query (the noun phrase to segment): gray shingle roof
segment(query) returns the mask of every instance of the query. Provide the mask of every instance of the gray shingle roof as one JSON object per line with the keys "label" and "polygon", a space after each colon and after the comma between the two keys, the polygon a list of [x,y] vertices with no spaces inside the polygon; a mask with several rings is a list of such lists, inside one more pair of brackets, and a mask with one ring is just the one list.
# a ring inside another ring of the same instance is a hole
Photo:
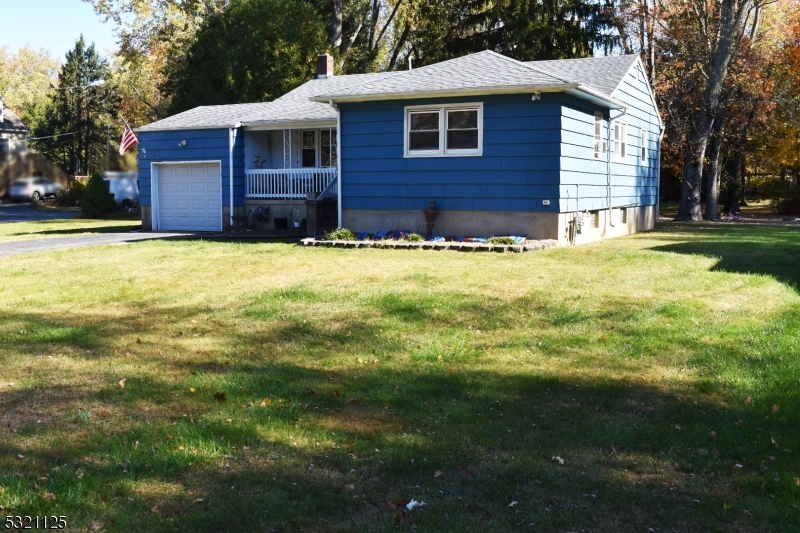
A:
{"label": "gray shingle roof", "polygon": [[138,128],[140,132],[189,129],[228,128],[237,125],[275,125],[311,122],[334,122],[337,114],[326,100],[407,97],[458,92],[465,94],[520,89],[530,90],[538,87],[592,89],[609,97],[638,57],[633,55],[550,61],[521,62],[491,51],[485,51],[407,71],[339,76],[311,80],[272,102],[199,107]]}
{"label": "gray shingle roof", "polygon": [[611,95],[637,59],[638,55],[621,55],[617,56],[606,56],[576,59],[538,61],[526,62],[525,64],[539,68],[556,76],[578,82],[592,87],[607,95]]}
{"label": "gray shingle roof", "polygon": [[4,132],[23,133],[27,133],[29,130],[21,120],[9,109],[4,107],[2,111],[2,120],[0,120],[0,131]]}
{"label": "gray shingle roof", "polygon": [[507,57],[492,51],[484,51],[408,71],[399,72],[396,76],[379,80],[374,80],[356,87],[348,87],[321,93],[317,96],[322,99],[329,96],[335,98],[383,97],[394,95],[406,95],[457,92],[477,90],[524,87],[562,86],[570,82],[561,77]]}
{"label": "gray shingle roof", "polygon": [[384,98],[394,96],[413,97],[414,94],[427,95],[439,93],[465,92],[489,89],[503,90],[528,89],[576,85],[593,88],[609,97],[636,60],[636,55],[615,56],[568,60],[521,62],[490,51],[485,51],[400,73],[392,78],[370,82],[355,88],[345,88],[319,94],[317,98],[324,99],[330,97],[335,99]]}
{"label": "gray shingle roof", "polygon": [[191,129],[205,129],[233,127],[237,124],[249,125],[336,121],[337,115],[336,110],[326,103],[311,102],[308,98],[323,91],[332,91],[351,86],[356,87],[365,82],[395,76],[396,72],[337,76],[309,81],[272,102],[210,106],[201,106],[136,129],[140,132]]}

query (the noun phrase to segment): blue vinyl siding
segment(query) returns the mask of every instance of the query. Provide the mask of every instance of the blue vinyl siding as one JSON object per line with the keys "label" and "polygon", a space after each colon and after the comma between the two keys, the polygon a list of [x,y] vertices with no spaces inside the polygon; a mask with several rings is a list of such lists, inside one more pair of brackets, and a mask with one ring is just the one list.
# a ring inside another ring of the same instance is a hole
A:
{"label": "blue vinyl siding", "polygon": [[[341,188],[343,209],[423,209],[434,199],[441,210],[558,211],[561,105],[557,95],[544,94],[541,101],[532,101],[529,94],[437,99],[371,102],[340,104],[342,136],[341,159],[342,171]],[[483,103],[483,155],[466,157],[403,158],[404,107],[411,105],[442,105],[461,102]],[[541,206],[544,199],[551,200],[551,206]]]}
{"label": "blue vinyl siding", "polygon": [[[660,133],[659,119],[643,72],[638,63],[628,73],[612,96],[627,105],[626,114],[619,110],[603,110],[583,100],[566,95],[562,95],[562,134],[560,166],[561,170],[560,202],[562,211],[608,209],[608,161],[610,157],[611,191],[611,207],[638,206],[653,205],[657,203],[658,180],[658,141]],[[609,119],[627,123],[627,155],[624,162],[615,161],[613,153],[613,137],[609,138]],[[608,152],[599,160],[594,158],[594,113],[602,110],[604,117],[603,138],[608,144]],[[647,130],[648,156],[646,164],[642,165],[640,159],[641,129]]]}
{"label": "blue vinyl siding", "polygon": [[[145,132],[138,133],[139,145],[139,153],[138,157],[139,173],[140,203],[146,206],[152,205],[151,196],[151,163],[182,161],[190,162],[221,161],[222,186],[222,206],[230,206],[229,175],[229,129],[214,129],[212,130],[192,130]],[[233,158],[234,188],[234,205],[239,206],[244,204],[245,183],[244,172],[244,138],[243,131],[239,129],[235,138]],[[186,146],[180,148],[177,144],[186,139]]]}

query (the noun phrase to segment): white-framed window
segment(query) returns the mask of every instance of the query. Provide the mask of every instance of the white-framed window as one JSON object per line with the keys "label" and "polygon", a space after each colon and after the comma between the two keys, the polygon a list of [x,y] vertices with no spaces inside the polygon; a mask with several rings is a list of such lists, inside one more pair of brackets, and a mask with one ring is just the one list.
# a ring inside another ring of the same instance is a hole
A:
{"label": "white-framed window", "polygon": [[613,124],[613,147],[615,160],[619,162],[625,162],[627,155],[627,123],[616,121]]}
{"label": "white-framed window", "polygon": [[482,155],[483,125],[483,106],[480,102],[468,104],[452,104],[440,106],[409,106],[405,108],[404,143],[404,157],[477,156]]}
{"label": "white-framed window", "polygon": [[640,159],[641,165],[646,167],[648,163],[648,146],[647,129],[641,129]]}
{"label": "white-framed window", "polygon": [[607,151],[607,147],[605,139],[603,135],[603,125],[604,121],[602,112],[596,112],[594,116],[594,155],[595,159],[602,159]]}
{"label": "white-framed window", "polygon": [[329,129],[320,129],[320,136],[321,159],[320,166],[322,167],[333,167],[337,166],[338,151],[337,142],[337,131],[334,127]]}
{"label": "white-framed window", "polygon": [[[323,129],[306,130],[302,130],[300,140],[301,144],[300,163],[301,168],[333,167],[337,166],[338,153],[337,140],[337,132],[336,128],[321,128]],[[271,140],[268,133],[268,138],[267,142],[271,145]]]}
{"label": "white-framed window", "polygon": [[317,145],[316,138],[317,140],[316,130],[306,130],[302,132],[301,139],[302,143],[301,154],[301,167],[305,168],[312,167],[317,167]]}

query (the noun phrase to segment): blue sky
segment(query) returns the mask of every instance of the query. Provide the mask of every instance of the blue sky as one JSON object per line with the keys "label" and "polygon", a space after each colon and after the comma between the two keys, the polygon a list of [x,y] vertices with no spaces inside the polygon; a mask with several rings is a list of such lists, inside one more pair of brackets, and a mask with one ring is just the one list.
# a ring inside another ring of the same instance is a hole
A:
{"label": "blue sky", "polygon": [[0,32],[0,46],[8,45],[11,51],[15,52],[27,43],[37,50],[41,48],[47,49],[58,59],[63,62],[65,53],[70,50],[81,33],[87,42],[94,42],[98,50],[104,55],[109,55],[109,51],[117,49],[113,31],[115,27],[113,22],[104,23],[102,18],[96,15],[91,5],[80,0],[0,0],[0,18],[3,28]]}

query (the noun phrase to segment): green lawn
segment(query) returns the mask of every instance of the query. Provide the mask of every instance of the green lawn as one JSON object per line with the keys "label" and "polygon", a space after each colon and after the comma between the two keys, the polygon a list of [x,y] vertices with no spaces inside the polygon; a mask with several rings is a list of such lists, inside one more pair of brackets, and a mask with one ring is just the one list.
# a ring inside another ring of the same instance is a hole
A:
{"label": "green lawn", "polygon": [[[659,231],[582,246],[519,254],[301,248],[289,243],[155,242],[0,258],[0,515],[65,515],[71,531],[429,531],[754,532],[797,532],[800,522],[800,231],[785,227],[667,224]],[[402,505],[411,497],[427,504],[407,514]]]}

